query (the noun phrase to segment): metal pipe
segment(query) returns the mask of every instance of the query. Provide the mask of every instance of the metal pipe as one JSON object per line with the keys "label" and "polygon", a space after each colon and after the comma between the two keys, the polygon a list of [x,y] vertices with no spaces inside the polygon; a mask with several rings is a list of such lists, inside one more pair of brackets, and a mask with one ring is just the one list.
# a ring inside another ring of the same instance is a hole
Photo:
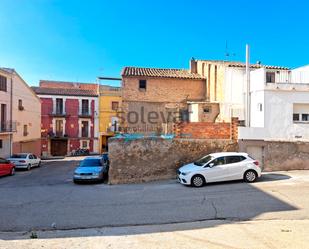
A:
{"label": "metal pipe", "polygon": [[248,44],[246,46],[246,105],[245,107],[246,111],[246,116],[245,118],[246,122],[246,127],[250,127],[250,48]]}

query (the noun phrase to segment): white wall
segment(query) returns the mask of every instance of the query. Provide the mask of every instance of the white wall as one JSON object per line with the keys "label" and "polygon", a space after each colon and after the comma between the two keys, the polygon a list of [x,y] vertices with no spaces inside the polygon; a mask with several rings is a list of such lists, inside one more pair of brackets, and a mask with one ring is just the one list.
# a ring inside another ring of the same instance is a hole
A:
{"label": "white wall", "polygon": [[223,91],[224,101],[220,103],[220,115],[221,119],[226,120],[230,120],[231,116],[237,117],[241,120],[244,120],[244,104],[245,82],[246,76],[244,68],[239,68],[225,67],[225,73],[223,87]]}
{"label": "white wall", "polygon": [[250,127],[251,128],[241,127],[239,129],[239,139],[262,139],[271,140],[294,141],[309,141],[309,123],[293,123],[293,103],[302,104],[309,104],[309,91],[296,91],[274,90],[264,90],[264,113],[265,117],[264,122],[264,128],[260,128]]}

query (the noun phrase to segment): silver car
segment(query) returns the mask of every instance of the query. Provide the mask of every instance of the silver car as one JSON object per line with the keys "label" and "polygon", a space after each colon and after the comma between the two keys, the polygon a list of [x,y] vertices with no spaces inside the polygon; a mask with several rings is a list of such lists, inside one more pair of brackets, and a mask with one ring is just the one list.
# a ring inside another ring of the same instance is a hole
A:
{"label": "silver car", "polygon": [[74,183],[89,181],[102,181],[107,178],[108,168],[108,164],[105,163],[102,157],[98,156],[96,157],[89,157],[85,158],[75,170],[73,179]]}

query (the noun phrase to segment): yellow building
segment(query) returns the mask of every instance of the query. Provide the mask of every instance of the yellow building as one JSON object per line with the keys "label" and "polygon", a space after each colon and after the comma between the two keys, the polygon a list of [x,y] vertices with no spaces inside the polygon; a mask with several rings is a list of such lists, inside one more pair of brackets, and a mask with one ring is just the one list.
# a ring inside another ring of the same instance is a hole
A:
{"label": "yellow building", "polygon": [[112,86],[104,85],[100,85],[99,89],[100,93],[99,119],[100,127],[99,125],[100,137],[100,153],[104,152],[108,150],[108,138],[113,137],[118,130],[119,126],[119,120],[122,101],[121,92],[121,88]]}

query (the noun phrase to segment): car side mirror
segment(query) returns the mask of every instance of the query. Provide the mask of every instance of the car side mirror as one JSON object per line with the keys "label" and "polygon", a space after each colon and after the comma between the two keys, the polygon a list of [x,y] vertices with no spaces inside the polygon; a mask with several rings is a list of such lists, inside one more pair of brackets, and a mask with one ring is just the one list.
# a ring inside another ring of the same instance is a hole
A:
{"label": "car side mirror", "polygon": [[209,163],[211,164],[208,164],[209,169],[210,168],[214,167],[214,163]]}

